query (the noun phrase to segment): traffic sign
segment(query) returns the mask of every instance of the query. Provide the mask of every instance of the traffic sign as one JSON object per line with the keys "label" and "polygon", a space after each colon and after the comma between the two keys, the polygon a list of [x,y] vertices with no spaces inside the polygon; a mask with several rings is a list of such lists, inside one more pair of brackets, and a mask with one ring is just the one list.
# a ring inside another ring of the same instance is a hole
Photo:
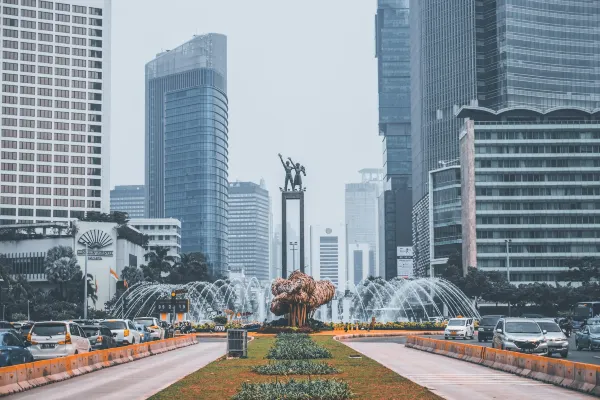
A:
{"label": "traffic sign", "polygon": [[[189,299],[178,299],[174,300],[166,299],[159,299],[156,303],[156,312],[168,313],[172,312],[181,313],[185,313],[189,312]],[[173,310],[173,302],[175,306],[175,310]]]}

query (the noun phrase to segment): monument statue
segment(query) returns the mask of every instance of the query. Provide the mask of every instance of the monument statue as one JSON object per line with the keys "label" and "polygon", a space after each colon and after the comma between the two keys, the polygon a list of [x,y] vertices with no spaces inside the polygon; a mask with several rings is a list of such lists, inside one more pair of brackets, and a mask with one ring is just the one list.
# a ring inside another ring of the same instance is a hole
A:
{"label": "monument statue", "polygon": [[288,159],[292,164],[293,168],[295,171],[295,175],[294,177],[292,190],[296,192],[296,187],[298,187],[298,191],[302,191],[303,190],[302,183],[302,175],[303,173],[305,177],[307,175],[306,174],[304,166],[303,166],[298,163],[294,163],[290,156]]}
{"label": "monument statue", "polygon": [[293,191],[293,183],[291,171],[295,168],[290,164],[290,161],[284,161],[282,156],[280,152],[278,155],[285,170],[286,175],[285,178],[285,184],[283,189],[281,189],[285,192],[289,191],[288,190],[288,183],[292,185],[292,189]]}

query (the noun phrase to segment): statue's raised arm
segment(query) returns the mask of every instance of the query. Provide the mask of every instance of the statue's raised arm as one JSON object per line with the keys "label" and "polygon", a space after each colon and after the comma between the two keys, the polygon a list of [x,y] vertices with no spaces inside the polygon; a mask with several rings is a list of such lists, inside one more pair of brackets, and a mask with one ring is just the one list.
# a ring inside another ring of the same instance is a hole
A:
{"label": "statue's raised arm", "polygon": [[284,167],[285,168],[286,168],[285,161],[284,163],[283,157],[281,153],[278,153],[279,159],[280,157],[281,162]]}

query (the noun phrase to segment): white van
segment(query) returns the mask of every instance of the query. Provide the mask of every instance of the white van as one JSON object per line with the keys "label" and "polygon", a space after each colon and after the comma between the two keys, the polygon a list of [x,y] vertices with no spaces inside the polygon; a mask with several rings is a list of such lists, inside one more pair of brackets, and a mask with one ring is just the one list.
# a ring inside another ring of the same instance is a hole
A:
{"label": "white van", "polygon": [[86,335],[78,324],[71,322],[65,322],[57,321],[55,322],[36,322],[32,327],[28,336],[28,340],[31,344],[29,349],[35,360],[40,360],[49,359],[84,353],[91,351],[91,345]]}
{"label": "white van", "polygon": [[465,339],[473,339],[475,330],[474,325],[474,318],[451,318],[448,323],[445,329],[444,334],[445,340],[450,338],[454,339],[458,338]]}

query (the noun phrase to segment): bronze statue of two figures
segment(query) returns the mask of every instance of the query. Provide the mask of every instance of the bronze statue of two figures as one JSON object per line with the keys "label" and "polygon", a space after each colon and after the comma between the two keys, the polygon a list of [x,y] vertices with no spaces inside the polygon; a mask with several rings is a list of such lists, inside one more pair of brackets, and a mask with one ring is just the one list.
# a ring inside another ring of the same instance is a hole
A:
{"label": "bronze statue of two figures", "polygon": [[[285,178],[285,184],[283,188],[279,188],[284,192],[288,192],[288,184],[292,185],[291,186],[291,191],[301,191],[305,190],[302,184],[302,175],[306,176],[305,167],[298,163],[294,163],[292,159],[288,156],[288,161],[284,161],[282,154],[278,154],[286,173]],[[292,180],[292,171],[296,172]]]}

